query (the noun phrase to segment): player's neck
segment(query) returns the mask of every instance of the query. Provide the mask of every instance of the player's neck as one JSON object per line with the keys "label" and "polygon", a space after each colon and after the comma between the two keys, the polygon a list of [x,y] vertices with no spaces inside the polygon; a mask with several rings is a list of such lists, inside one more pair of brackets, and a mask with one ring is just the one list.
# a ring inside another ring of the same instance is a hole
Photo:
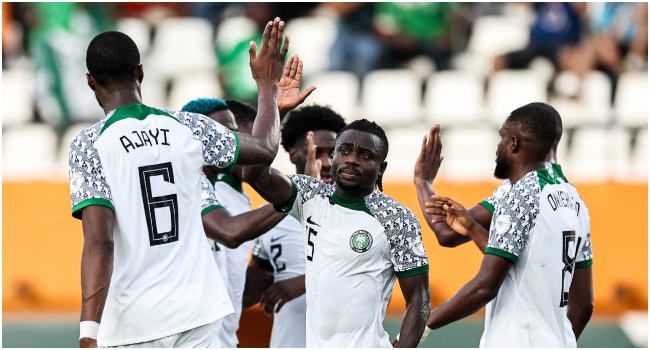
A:
{"label": "player's neck", "polygon": [[341,197],[348,199],[352,199],[363,198],[371,194],[374,190],[374,188],[366,189],[360,189],[356,191],[348,191],[344,190],[339,186],[335,185],[335,193]]}
{"label": "player's neck", "polygon": [[529,172],[541,169],[545,169],[545,163],[542,159],[542,161],[533,161],[518,165],[516,164],[512,166],[512,170],[510,174],[509,179],[511,184],[515,184],[517,182],[522,178]]}
{"label": "player's neck", "polygon": [[104,113],[107,114],[111,111],[116,109],[136,103],[142,103],[141,97],[139,92],[137,88],[132,88],[126,89],[118,89],[110,91],[106,90],[103,91],[102,102]]}
{"label": "player's neck", "polygon": [[552,149],[548,154],[546,157],[545,162],[557,163],[557,157],[556,150],[554,149]]}

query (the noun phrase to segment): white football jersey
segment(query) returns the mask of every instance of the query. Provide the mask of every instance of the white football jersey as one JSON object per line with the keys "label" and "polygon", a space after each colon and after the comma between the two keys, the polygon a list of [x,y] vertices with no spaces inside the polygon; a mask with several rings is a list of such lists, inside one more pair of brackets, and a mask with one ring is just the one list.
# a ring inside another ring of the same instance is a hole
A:
{"label": "white football jersey", "polygon": [[172,335],[211,323],[234,311],[218,269],[210,254],[201,220],[201,185],[200,176],[203,165],[209,164],[224,168],[231,166],[236,158],[239,147],[236,134],[203,115],[158,109],[136,103],[112,111],[106,118],[80,133],[71,144],[69,160],[70,190],[73,216],[81,219],[81,209],[91,205],[103,205],[114,211],[114,263],[112,276],[97,338],[99,346],[116,346],[144,342]]}
{"label": "white football jersey", "polygon": [[275,208],[290,214],[302,223],[306,240],[307,347],[392,347],[389,337],[382,324],[396,278],[404,278],[428,272],[428,261],[422,241],[419,222],[411,211],[391,198],[375,190],[365,198],[347,199],[336,194],[333,186],[305,175],[291,175],[294,191],[287,208]]}
{"label": "white football jersey", "polygon": [[[252,259],[269,262],[274,270],[274,282],[305,275],[305,243],[301,224],[295,218],[288,216],[271,230],[255,240]],[[303,295],[285,304],[279,312],[274,314],[270,344],[270,348],[306,348],[306,297]]]}
{"label": "white football jersey", "polygon": [[487,305],[485,329],[480,343],[480,347],[559,347],[576,346],[575,336],[566,330],[567,321],[566,308],[569,290],[577,261],[592,260],[588,232],[583,229],[580,217],[581,206],[572,194],[570,186],[550,175],[547,169],[529,172],[495,201],[486,254],[493,254],[511,260],[514,264],[503,283],[496,298]]}
{"label": "white football jersey", "polygon": [[[223,348],[234,348],[238,346],[237,332],[242,311],[243,293],[245,285],[247,265],[250,251],[254,243],[253,241],[248,241],[233,249],[227,248],[222,246],[227,261],[228,277],[227,288],[234,307],[235,313],[225,317],[223,321],[222,332],[220,336]],[[220,174],[218,179],[214,184],[215,193],[218,200],[233,216],[238,215],[252,210],[250,199],[243,191],[241,182],[234,177],[228,174]]]}

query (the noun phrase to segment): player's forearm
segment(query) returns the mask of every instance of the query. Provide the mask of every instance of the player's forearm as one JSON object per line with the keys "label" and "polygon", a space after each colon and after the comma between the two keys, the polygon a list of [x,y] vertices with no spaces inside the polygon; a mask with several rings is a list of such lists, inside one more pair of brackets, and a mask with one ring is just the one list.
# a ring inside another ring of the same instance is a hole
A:
{"label": "player's forearm", "polygon": [[593,311],[594,307],[593,302],[583,303],[579,305],[573,305],[569,303],[567,312],[567,316],[571,323],[572,327],[576,340],[578,339],[591,318]]}
{"label": "player's forearm", "polygon": [[258,209],[241,214],[227,219],[224,223],[226,227],[224,240],[222,243],[231,249],[236,248],[243,243],[255,239],[268,231],[277,225],[287,215],[278,213],[271,205],[267,205]]}
{"label": "player's forearm", "polygon": [[82,303],[80,320],[100,322],[109,289],[113,268],[113,241],[91,241],[85,240],[82,253],[81,271]]}
{"label": "player's forearm", "polygon": [[293,194],[293,186],[290,180],[276,169],[269,167],[259,167],[257,168],[244,168],[244,179],[260,196],[268,202],[276,206],[284,206],[288,204]]}
{"label": "player's forearm", "polygon": [[277,153],[279,144],[279,127],[280,125],[277,98],[277,82],[266,81],[262,81],[258,83],[258,112],[253,126],[252,135],[257,139],[261,149],[264,160],[263,164],[270,165],[273,161]]}
{"label": "player's forearm", "polygon": [[243,307],[249,307],[258,303],[264,292],[268,288],[274,283],[274,278],[273,273],[251,266],[248,266],[246,273],[246,280],[243,294],[244,296],[243,303]]}
{"label": "player's forearm", "polygon": [[459,290],[453,297],[431,312],[427,322],[427,326],[432,329],[437,329],[451,323],[469,316],[477,312],[488,303],[495,298],[498,292],[498,288],[491,288],[480,283],[474,278]]}
{"label": "player's forearm", "polygon": [[475,244],[481,252],[485,252],[487,246],[489,234],[487,230],[479,224],[475,224],[469,232],[468,236]]}
{"label": "player's forearm", "polygon": [[430,307],[430,301],[427,289],[426,293],[420,293],[416,296],[413,296],[407,306],[404,319],[400,331],[400,338],[396,347],[405,348],[414,348],[418,346],[426,325]]}
{"label": "player's forearm", "polygon": [[569,298],[567,306],[567,316],[571,323],[576,338],[577,340],[589,321],[593,312],[594,306],[592,267],[590,266],[585,268],[576,269],[573,278],[569,292]]}
{"label": "player's forearm", "polygon": [[423,179],[414,179],[418,200],[420,205],[421,211],[424,216],[427,223],[436,236],[440,245],[444,247],[455,247],[469,241],[469,238],[459,234],[445,223],[441,223],[431,224],[431,221],[436,215],[427,214],[426,211],[425,203],[430,200],[431,196],[436,195],[431,183]]}

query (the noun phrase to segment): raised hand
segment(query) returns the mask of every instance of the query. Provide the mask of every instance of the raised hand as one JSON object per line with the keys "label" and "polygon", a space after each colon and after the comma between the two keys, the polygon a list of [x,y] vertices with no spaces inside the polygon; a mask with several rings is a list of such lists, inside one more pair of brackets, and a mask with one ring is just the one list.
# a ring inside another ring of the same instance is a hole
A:
{"label": "raised hand", "polygon": [[427,136],[424,137],[420,154],[416,162],[414,170],[414,182],[421,180],[431,183],[435,178],[440,167],[442,160],[445,158],[440,156],[442,147],[439,135],[440,125],[436,125],[431,128],[428,137],[428,143],[427,140]]}
{"label": "raised hand", "polygon": [[292,300],[304,294],[305,292],[305,275],[295,277],[280,281],[275,283],[265,291],[260,301],[260,306],[264,308],[264,312],[267,316],[271,316],[275,312],[279,312],[283,305]]}
{"label": "raised hand", "polygon": [[431,223],[434,224],[442,222],[446,222],[454,231],[464,236],[468,236],[470,231],[475,228],[476,222],[468,211],[460,204],[447,197],[439,196],[432,196],[430,200],[434,201],[425,203],[426,209],[426,213],[432,215],[440,215],[431,220]]}
{"label": "raised hand", "polygon": [[320,173],[322,165],[322,161],[320,159],[316,159],[316,151],[317,147],[314,143],[314,136],[312,131],[309,131],[307,135],[307,144],[308,142],[307,148],[308,152],[307,153],[307,158],[305,168],[305,174],[315,178],[320,179]]}
{"label": "raised hand", "polygon": [[314,85],[307,88],[302,92],[299,91],[302,77],[303,67],[303,63],[297,55],[290,57],[286,64],[281,78],[278,84],[278,109],[280,110],[281,116],[300,105],[316,88]]}
{"label": "raised hand", "polygon": [[257,46],[255,42],[251,41],[249,50],[251,71],[253,76],[257,83],[270,83],[277,84],[280,80],[289,45],[289,36],[284,37],[284,46],[282,40],[285,23],[277,16],[274,21],[268,22],[264,30],[263,36],[259,53],[257,51]]}

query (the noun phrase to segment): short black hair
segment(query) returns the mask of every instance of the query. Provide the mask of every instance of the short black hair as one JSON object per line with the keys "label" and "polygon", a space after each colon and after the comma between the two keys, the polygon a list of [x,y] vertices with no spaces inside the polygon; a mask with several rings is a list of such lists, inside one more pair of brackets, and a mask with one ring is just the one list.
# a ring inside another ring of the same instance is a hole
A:
{"label": "short black hair", "polygon": [[330,108],[325,106],[315,105],[300,108],[289,113],[282,124],[281,131],[281,144],[287,152],[293,147],[299,139],[305,136],[308,131],[327,130],[337,133],[346,126],[344,119],[337,113]]}
{"label": "short black hair", "polygon": [[536,158],[544,159],[551,150],[555,141],[556,125],[555,118],[551,110],[542,106],[529,104],[514,110],[507,119],[505,123],[514,125],[520,132],[534,140],[532,148],[532,153]]}
{"label": "short black hair", "polygon": [[241,102],[236,100],[230,99],[225,100],[229,110],[234,114],[237,124],[243,124],[252,123],[255,121],[257,114],[257,109],[249,104]]}
{"label": "short black hair", "polygon": [[559,144],[560,141],[563,134],[563,126],[561,117],[559,113],[555,108],[548,104],[541,102],[533,102],[528,105],[542,107],[548,109],[554,117],[556,123],[556,127],[554,143],[555,146]]}
{"label": "short black hair", "polygon": [[385,160],[388,154],[389,144],[385,131],[377,124],[366,119],[361,119],[353,122],[349,124],[340,130],[337,136],[337,140],[345,131],[351,130],[355,130],[369,133],[375,135],[381,140],[382,146],[379,150],[383,162]]}
{"label": "short black hair", "polygon": [[123,33],[115,31],[108,31],[97,35],[90,43],[87,49],[86,60],[86,65],[89,73],[98,84],[105,87],[122,83],[134,81],[137,77],[140,63],[140,54],[136,45],[130,37]]}

